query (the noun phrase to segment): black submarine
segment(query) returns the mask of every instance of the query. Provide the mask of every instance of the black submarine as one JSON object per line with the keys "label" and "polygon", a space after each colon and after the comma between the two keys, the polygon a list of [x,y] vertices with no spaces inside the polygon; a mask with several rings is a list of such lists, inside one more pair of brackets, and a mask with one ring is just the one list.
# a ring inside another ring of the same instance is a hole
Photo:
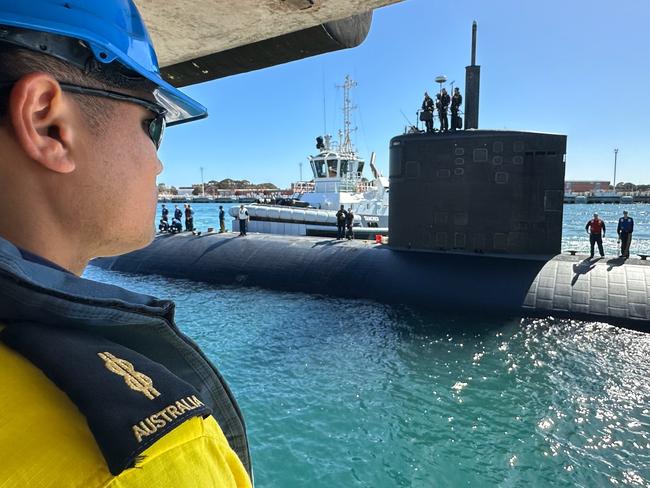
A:
{"label": "black submarine", "polygon": [[561,255],[564,180],[567,139],[566,135],[520,131],[478,129],[480,68],[476,63],[476,22],[472,27],[472,64],[466,67],[464,130],[431,134],[409,133],[393,137],[390,142],[389,245],[373,244],[367,241],[338,241],[326,238],[251,234],[242,239],[231,234],[208,233],[199,236],[188,234],[160,235],[146,248],[116,257],[95,259],[91,264],[110,270],[197,280],[217,284],[263,287],[271,289],[375,300],[382,303],[409,305],[429,309],[545,317],[550,316],[604,322],[650,332],[650,261],[623,258],[593,261],[580,256]]}

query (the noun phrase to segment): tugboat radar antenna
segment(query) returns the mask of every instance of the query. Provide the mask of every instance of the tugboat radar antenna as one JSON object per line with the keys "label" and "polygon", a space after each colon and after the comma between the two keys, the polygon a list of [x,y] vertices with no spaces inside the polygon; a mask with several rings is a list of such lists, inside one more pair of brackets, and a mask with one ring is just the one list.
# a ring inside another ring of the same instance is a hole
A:
{"label": "tugboat radar antenna", "polygon": [[351,127],[351,111],[357,108],[356,106],[352,105],[350,97],[350,89],[355,87],[358,85],[356,81],[352,80],[349,75],[346,75],[344,84],[338,86],[343,88],[344,92],[344,104],[343,108],[344,116],[344,129],[341,135],[341,140],[340,149],[342,153],[354,154],[355,150],[352,144],[351,137],[351,133],[357,129]]}

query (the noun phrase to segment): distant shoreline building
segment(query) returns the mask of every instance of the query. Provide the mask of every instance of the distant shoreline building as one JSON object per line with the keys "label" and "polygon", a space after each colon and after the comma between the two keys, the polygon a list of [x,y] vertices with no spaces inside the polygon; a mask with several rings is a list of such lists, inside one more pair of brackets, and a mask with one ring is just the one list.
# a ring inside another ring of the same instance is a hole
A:
{"label": "distant shoreline building", "polygon": [[193,195],[194,188],[191,186],[189,187],[178,187],[178,196],[181,197],[188,197]]}
{"label": "distant shoreline building", "polygon": [[610,181],[565,181],[565,185],[564,190],[566,194],[577,193],[587,193],[609,191],[610,189]]}

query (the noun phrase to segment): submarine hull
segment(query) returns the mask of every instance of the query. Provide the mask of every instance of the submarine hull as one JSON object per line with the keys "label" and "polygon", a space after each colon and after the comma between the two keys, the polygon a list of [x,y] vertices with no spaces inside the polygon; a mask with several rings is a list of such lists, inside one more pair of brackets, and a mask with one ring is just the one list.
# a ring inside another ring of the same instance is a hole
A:
{"label": "submarine hull", "polygon": [[238,238],[231,234],[210,234],[199,236],[179,234],[158,236],[147,248],[117,257],[95,259],[92,264],[109,270],[195,280],[214,284],[246,286],[340,297],[369,299],[388,304],[404,304],[426,309],[459,311],[480,310],[484,313],[568,317],[602,321],[643,330],[650,330],[650,263],[632,259],[624,263],[612,260],[588,264],[579,257],[558,256],[547,262],[534,258],[491,255],[471,255],[457,253],[400,251],[362,241],[339,241],[325,238],[252,234]]}

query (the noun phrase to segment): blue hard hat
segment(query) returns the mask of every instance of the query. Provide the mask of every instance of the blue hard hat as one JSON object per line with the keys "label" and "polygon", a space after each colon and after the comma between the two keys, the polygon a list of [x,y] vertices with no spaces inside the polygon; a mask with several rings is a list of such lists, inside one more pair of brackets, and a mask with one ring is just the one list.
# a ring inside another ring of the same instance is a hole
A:
{"label": "blue hard hat", "polygon": [[167,110],[166,118],[167,126],[207,117],[207,109],[162,79],[157,59],[150,37],[138,11],[132,0],[0,0],[0,30],[2,26],[47,33],[83,41],[99,63],[111,63],[117,61],[125,67],[157,85],[153,94],[159,104]]}

